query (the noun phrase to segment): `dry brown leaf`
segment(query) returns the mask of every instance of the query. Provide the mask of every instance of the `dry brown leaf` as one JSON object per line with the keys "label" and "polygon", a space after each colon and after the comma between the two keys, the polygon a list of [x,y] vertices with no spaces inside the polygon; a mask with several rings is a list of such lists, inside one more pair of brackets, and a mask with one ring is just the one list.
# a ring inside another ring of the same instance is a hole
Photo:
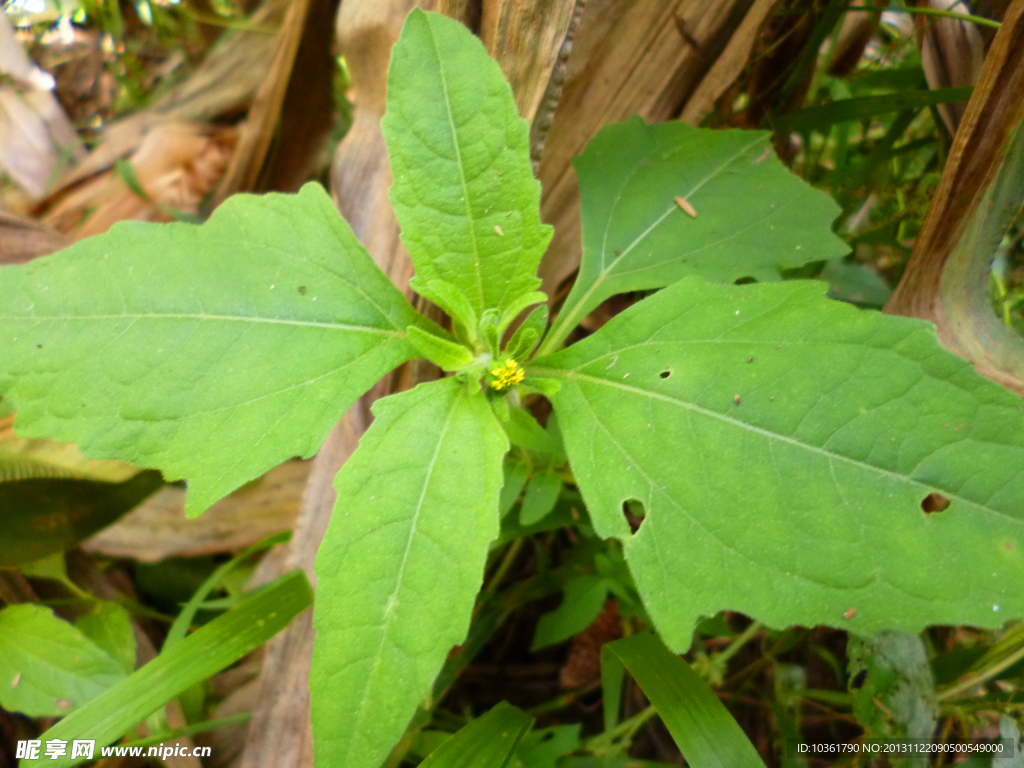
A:
{"label": "dry brown leaf", "polygon": [[623,622],[615,599],[607,601],[599,615],[589,627],[574,638],[570,646],[569,656],[559,675],[560,686],[564,689],[580,688],[599,681],[601,672],[600,653],[603,645],[623,637]]}
{"label": "dry brown leaf", "polygon": [[1020,209],[1024,184],[1024,0],[1016,0],[1010,6],[995,37],[950,152],[944,171],[901,281],[884,309],[889,313],[927,319],[937,325],[938,339],[944,346],[973,363],[978,372],[1024,396],[1024,338],[1000,322],[989,303],[988,286],[992,260],[1000,240]]}
{"label": "dry brown leaf", "polygon": [[[76,446],[47,439],[29,439],[16,436],[13,430],[14,415],[0,419],[0,464],[7,462],[28,462],[37,467],[43,472],[52,476],[61,476],[116,483],[125,481],[139,473],[139,469],[121,461],[87,459],[81,455]],[[4,474],[0,470],[0,479]]]}
{"label": "dry brown leaf", "polygon": [[70,241],[45,225],[33,219],[0,210],[0,264],[17,264],[26,263],[34,258],[56,252],[69,245]]}
{"label": "dry brown leaf", "polygon": [[200,204],[219,182],[232,155],[237,139],[237,130],[233,128],[173,122],[166,122],[153,127],[128,159],[148,200],[136,195],[121,177],[112,171],[107,171],[66,191],[41,218],[43,222],[78,239],[105,232],[115,223],[122,220],[167,221],[171,217],[161,208],[193,213],[198,213]]}
{"label": "dry brown leaf", "polygon": [[[972,23],[949,18],[918,16],[916,22],[922,64],[929,87],[935,89],[975,85],[978,79],[985,59],[985,42],[979,28]],[[939,104],[938,110],[951,134],[955,133],[967,107],[967,103]],[[931,9],[964,12],[964,0],[928,0],[922,4]]]}
{"label": "dry brown leaf", "polygon": [[244,487],[215,504],[202,516],[193,520],[186,519],[184,513],[185,490],[179,487],[167,486],[130,513],[83,543],[85,551],[115,557],[127,557],[143,562],[154,562],[170,557],[189,557],[238,551],[273,534],[292,529],[294,525],[310,466],[308,461],[290,461],[270,471],[254,484]]}

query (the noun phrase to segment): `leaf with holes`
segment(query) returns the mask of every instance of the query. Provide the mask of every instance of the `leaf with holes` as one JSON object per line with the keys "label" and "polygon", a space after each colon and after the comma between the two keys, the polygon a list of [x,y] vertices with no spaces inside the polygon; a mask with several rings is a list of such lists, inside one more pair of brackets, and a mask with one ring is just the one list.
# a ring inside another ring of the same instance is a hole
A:
{"label": "leaf with holes", "polygon": [[310,681],[317,764],[359,767],[379,766],[426,695],[451,648],[465,639],[475,596],[480,589],[488,546],[498,533],[498,500],[503,478],[502,461],[508,442],[485,398],[451,377],[376,402],[374,422],[336,479],[338,502],[317,557],[318,596],[313,619],[317,634]]}
{"label": "leaf with holes", "polygon": [[574,161],[580,185],[583,238],[583,255],[579,275],[541,350],[553,352],[582,318],[613,294],[667,286],[690,274],[728,283],[746,277],[777,281],[779,270],[839,257],[850,249],[828,226],[841,210],[828,195],[809,186],[786,169],[772,151],[769,132],[697,129],[680,122],[649,125],[636,116],[625,123],[606,126]]}
{"label": "leaf with holes", "polygon": [[499,315],[518,312],[539,284],[535,272],[553,231],[539,220],[540,187],[530,167],[528,124],[518,116],[513,96],[498,64],[487,55],[482,43],[457,22],[440,15],[412,11],[393,50],[389,71],[387,112],[382,121],[394,177],[390,197],[419,280],[428,290],[437,280],[455,288],[468,302],[477,317],[464,319],[455,302],[432,290],[429,296],[458,319],[473,327],[484,310],[496,309]]}
{"label": "leaf with holes", "polygon": [[[691,277],[633,306],[584,341],[529,366],[527,382],[543,377],[562,384],[553,399],[572,466],[597,532],[620,539],[645,604],[663,637],[676,650],[688,648],[697,619],[725,609],[739,610],[776,627],[824,624],[866,633],[885,628],[917,631],[929,624],[968,624],[993,628],[1024,611],[1024,400],[977,375],[968,363],[939,347],[931,324],[862,310],[823,298],[824,283],[799,282],[719,287]],[[631,499],[641,503],[647,515],[634,536],[622,508]],[[930,494],[949,502],[948,508],[928,514]]]}
{"label": "leaf with holes", "polygon": [[16,430],[21,437],[45,436],[77,443],[86,457],[123,459],[139,466],[160,468],[169,480],[188,479],[187,511],[194,517],[219,498],[290,457],[312,455],[345,409],[385,373],[416,354],[405,328],[425,323],[373,262],[320,186],[310,183],[297,195],[233,196],[204,225],[119,223],[106,233],[24,266],[6,267],[0,290],[0,391],[17,407]]}

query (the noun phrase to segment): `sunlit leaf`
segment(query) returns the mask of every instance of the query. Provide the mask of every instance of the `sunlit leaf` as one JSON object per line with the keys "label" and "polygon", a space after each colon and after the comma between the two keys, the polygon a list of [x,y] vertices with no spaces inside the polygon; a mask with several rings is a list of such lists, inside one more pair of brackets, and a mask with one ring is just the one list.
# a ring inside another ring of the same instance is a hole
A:
{"label": "sunlit leaf", "polygon": [[[861,310],[823,298],[820,281],[719,287],[691,278],[638,303],[585,340],[528,368],[528,380],[542,375],[562,383],[553,398],[574,473],[598,533],[619,538],[645,604],[665,640],[678,651],[689,646],[695,621],[724,609],[738,610],[774,626],[826,624],[865,633],[887,628],[917,631],[929,624],[969,624],[992,628],[1024,613],[1024,444],[1024,401],[976,374],[968,363],[940,348],[930,324]],[[636,534],[622,512],[625,501],[638,502],[646,514]]]}
{"label": "sunlit leaf", "polygon": [[476,594],[480,589],[488,546],[498,533],[498,499],[503,477],[502,458],[509,445],[485,398],[472,393],[456,378],[446,378],[376,402],[374,422],[336,478],[338,501],[317,557],[318,600],[313,619],[317,634],[310,681],[316,762],[353,768],[378,768],[429,691],[451,648],[465,639]]}

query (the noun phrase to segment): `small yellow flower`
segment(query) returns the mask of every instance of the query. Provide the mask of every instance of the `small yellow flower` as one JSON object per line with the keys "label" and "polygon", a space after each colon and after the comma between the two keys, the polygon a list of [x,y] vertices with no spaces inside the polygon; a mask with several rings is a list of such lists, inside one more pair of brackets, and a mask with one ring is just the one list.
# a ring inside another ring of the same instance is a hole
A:
{"label": "small yellow flower", "polygon": [[499,366],[491,370],[491,375],[496,378],[491,382],[491,386],[496,390],[501,390],[507,387],[517,385],[521,383],[525,376],[525,370],[512,358],[506,360],[504,366]]}

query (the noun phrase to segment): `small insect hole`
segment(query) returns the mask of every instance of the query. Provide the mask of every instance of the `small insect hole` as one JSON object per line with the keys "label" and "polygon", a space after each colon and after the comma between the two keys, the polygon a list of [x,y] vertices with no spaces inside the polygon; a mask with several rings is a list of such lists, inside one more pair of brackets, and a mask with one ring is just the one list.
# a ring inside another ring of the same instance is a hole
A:
{"label": "small insect hole", "polygon": [[624,501],[622,511],[629,525],[632,534],[636,534],[639,530],[645,518],[645,512],[642,503],[634,499]]}
{"label": "small insect hole", "polygon": [[922,510],[927,514],[942,512],[948,509],[951,504],[950,500],[938,492],[932,492],[925,497],[921,503]]}
{"label": "small insect hole", "polygon": [[671,369],[666,369],[668,370],[662,371],[658,376],[662,379],[667,379],[671,376],[672,372]]}
{"label": "small insect hole", "polygon": [[866,679],[867,675],[867,670],[862,670],[853,677],[850,683],[850,688],[855,689],[860,689],[863,685]]}

